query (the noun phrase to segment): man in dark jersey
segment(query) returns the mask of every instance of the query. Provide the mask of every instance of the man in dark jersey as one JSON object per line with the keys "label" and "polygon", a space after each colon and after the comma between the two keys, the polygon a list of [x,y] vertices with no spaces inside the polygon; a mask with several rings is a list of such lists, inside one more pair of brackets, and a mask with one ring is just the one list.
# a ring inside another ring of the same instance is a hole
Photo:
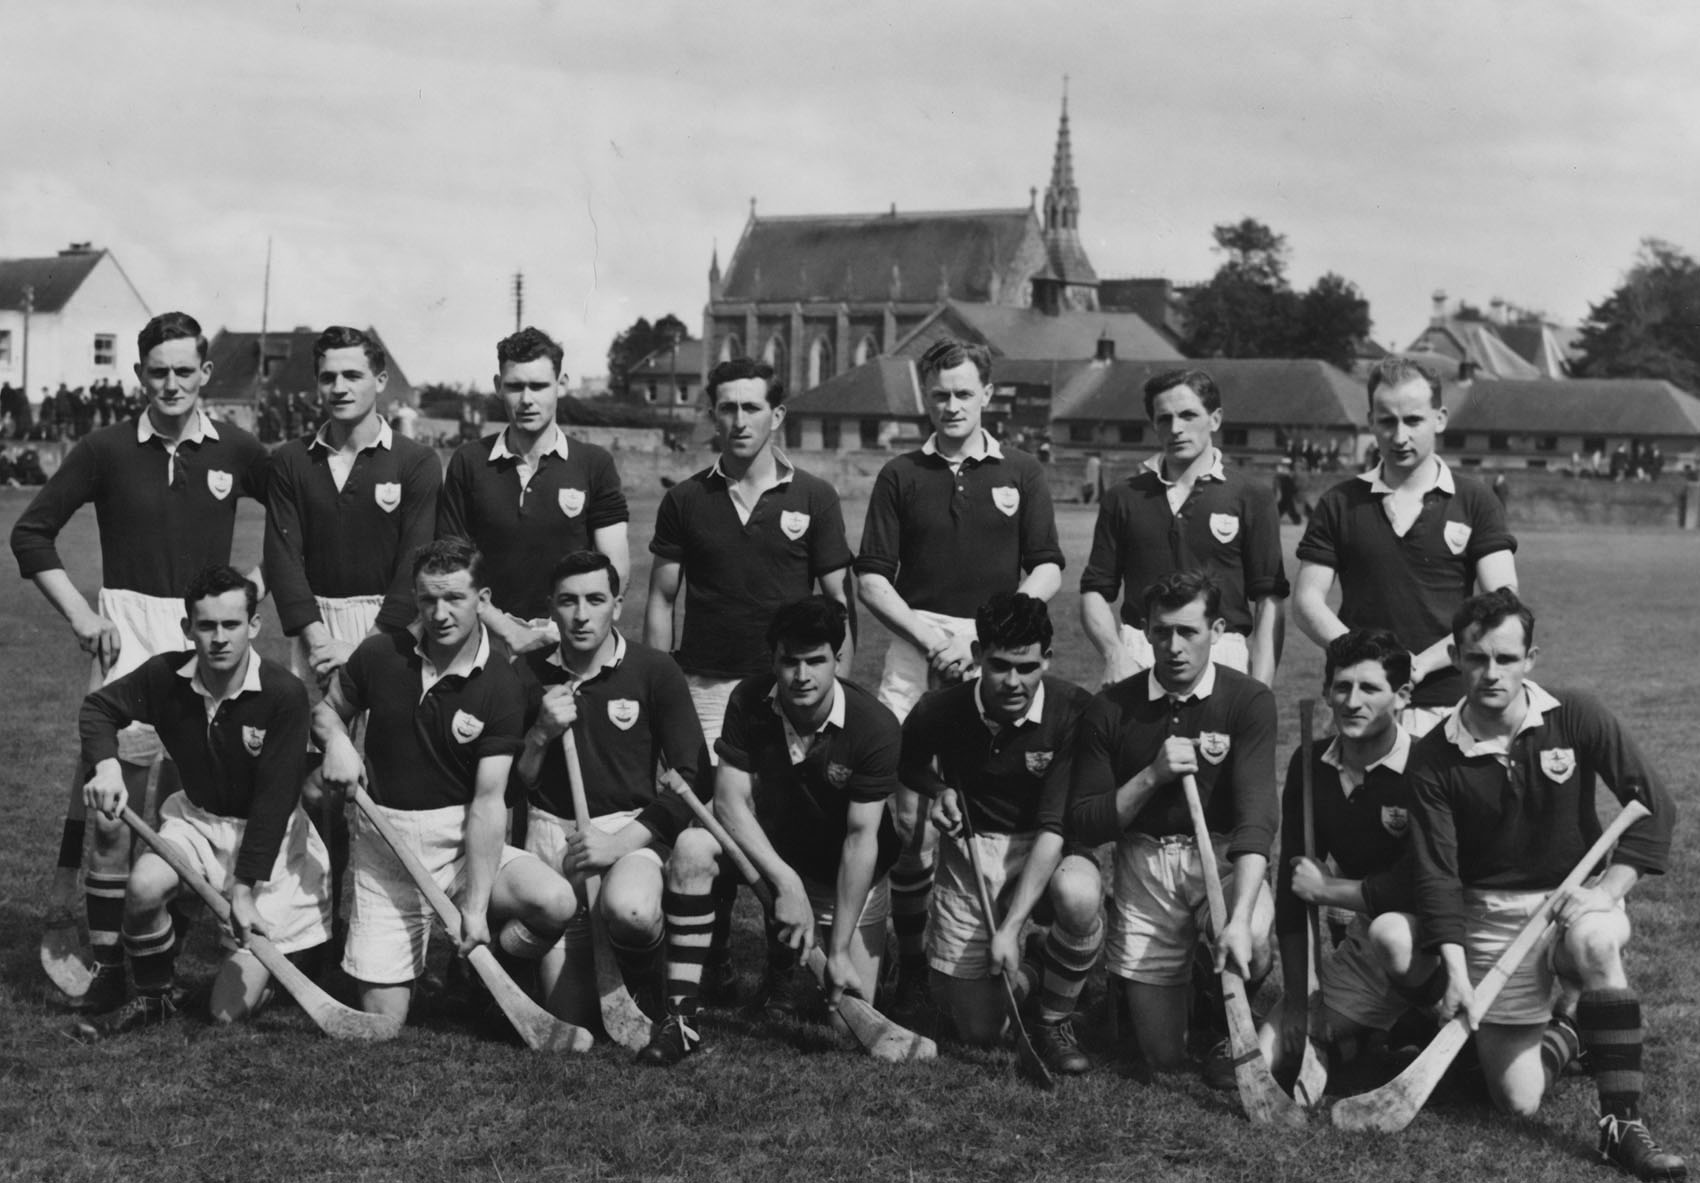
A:
{"label": "man in dark jersey", "polygon": [[629,575],[628,512],[619,476],[607,450],[569,437],[557,425],[557,407],[565,386],[560,345],[530,326],[498,342],[495,386],[507,409],[508,425],[501,431],[466,443],[451,456],[440,495],[436,535],[472,540],[490,563],[491,597],[480,618],[516,654],[558,642],[547,620],[546,589],[540,575],[564,554],[590,548],[609,555],[623,584]]}
{"label": "man in dark jersey", "polygon": [[[250,646],[260,627],[256,589],[239,572],[218,564],[191,578],[184,600],[183,631],[191,643],[191,652],[154,655],[133,671],[89,694],[79,717],[84,765],[93,771],[84,793],[87,806],[115,820],[129,799],[117,749],[120,730],[136,720],[152,725],[180,773],[183,788],[162,802],[159,835],[231,901],[231,921],[223,941],[228,954],[213,985],[210,1010],[218,1022],[235,1021],[254,1013],[267,992],[269,975],[245,945],[250,931],[269,937],[286,954],[317,946],[329,936],[328,857],[299,805],[309,717],[306,689],[285,667],[264,659]],[[127,878],[122,933],[137,994],[129,1002],[89,1025],[98,1034],[111,1034],[166,1020],[172,1015],[176,943],[166,905],[183,888],[179,876],[161,856],[148,849],[138,856]]]}
{"label": "man in dark jersey", "polygon": [[[1501,504],[1480,482],[1454,474],[1434,450],[1447,421],[1439,379],[1422,364],[1394,356],[1375,364],[1368,381],[1371,428],[1381,457],[1379,466],[1334,486],[1320,498],[1296,553],[1301,563],[1294,585],[1294,615],[1302,631],[1321,647],[1349,628],[1379,628],[1393,632],[1414,653],[1412,701],[1400,724],[1415,737],[1425,734],[1463,695],[1462,678],[1447,657],[1450,616],[1474,591],[1516,586],[1515,547]],[[1336,580],[1342,588],[1338,615],[1326,602]]]}
{"label": "man in dark jersey", "polygon": [[[181,628],[182,601],[190,580],[208,565],[229,562],[237,501],[241,495],[263,502],[267,484],[267,453],[253,435],[208,416],[199,395],[212,370],[201,326],[189,315],[175,311],[152,318],[138,336],[137,374],[149,402],[138,418],[94,431],[77,443],[14,525],[10,543],[21,570],[68,622],[82,649],[93,657],[90,689],[137,669],[152,654],[183,651],[187,644]],[[95,974],[81,1005],[90,1012],[109,1009],[123,1000],[120,932],[130,847],[127,828],[113,818],[97,817],[84,883]],[[102,585],[93,608],[73,584],[55,547],[56,537],[80,506],[95,504],[102,556]],[[118,755],[133,801],[139,805],[150,766],[160,758],[161,748],[152,730],[137,722],[120,733]],[[70,903],[84,838],[83,776],[75,775],[54,891]],[[263,599],[264,583],[258,566],[249,575]]]}
{"label": "man in dark jersey", "polygon": [[[1103,942],[1102,881],[1090,850],[1068,844],[1064,829],[1078,727],[1092,697],[1085,690],[1048,674],[1053,630],[1044,601],[1017,592],[992,597],[976,613],[976,679],[927,693],[903,723],[902,782],[931,799],[930,820],[957,842],[943,844],[935,871],[926,938],[933,994],[968,1043],[991,1044],[1003,1033],[1005,1018],[999,975],[1006,977],[1022,996],[1036,996],[1035,1046],[1052,1071],[1084,1073],[1090,1065],[1073,1035],[1072,1018],[1081,990]],[[965,842],[975,842],[992,898],[1003,905],[988,929]],[[1039,965],[1023,967],[1021,937],[1029,918],[1048,925]]]}

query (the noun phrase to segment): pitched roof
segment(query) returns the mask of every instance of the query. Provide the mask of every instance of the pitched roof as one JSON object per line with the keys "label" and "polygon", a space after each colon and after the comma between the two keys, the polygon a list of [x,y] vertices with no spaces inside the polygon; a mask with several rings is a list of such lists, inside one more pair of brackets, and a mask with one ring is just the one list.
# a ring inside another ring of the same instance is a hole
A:
{"label": "pitched roof", "polygon": [[1667,381],[1646,379],[1542,379],[1526,380],[1477,380],[1460,406],[1449,417],[1446,430],[1520,434],[1557,434],[1700,437],[1700,401]]}
{"label": "pitched roof", "polygon": [[0,259],[0,310],[22,311],[25,287],[33,287],[33,311],[39,313],[58,313],[108,252],[104,250],[73,249],[50,257]]}
{"label": "pitched roof", "polygon": [[703,341],[698,338],[686,338],[678,343],[676,349],[672,347],[659,349],[646,356],[628,370],[629,377],[663,377],[679,374],[700,376],[703,371]]}
{"label": "pitched roof", "polygon": [[1026,238],[1039,235],[1038,219],[1032,209],[774,217],[752,217],[725,271],[722,300],[882,302],[892,298],[929,303],[936,298],[943,278],[952,295],[979,302],[994,299],[992,275],[1003,276]]}
{"label": "pitched roof", "polygon": [[1568,376],[1566,343],[1554,327],[1538,322],[1503,324],[1497,331],[1507,346],[1536,370],[1539,376],[1556,378]]}
{"label": "pitched roof", "polygon": [[950,301],[918,325],[893,350],[900,355],[918,357],[940,335],[952,335],[984,344],[998,357],[1033,360],[1085,360],[1095,357],[1099,339],[1107,335],[1115,344],[1117,357],[1138,360],[1179,361],[1184,357],[1143,318],[1132,312],[1089,312],[1065,309],[1052,316],[1034,309]]}
{"label": "pitched roof", "polygon": [[1412,350],[1427,349],[1457,360],[1474,362],[1478,369],[1477,375],[1505,379],[1533,379],[1541,376],[1540,371],[1517,353],[1500,337],[1498,326],[1482,321],[1450,319],[1427,327],[1412,344]]}
{"label": "pitched roof", "polygon": [[907,358],[882,356],[835,376],[818,386],[790,398],[785,403],[788,416],[801,414],[912,418],[925,416],[913,363]]}
{"label": "pitched roof", "polygon": [[[1211,374],[1221,390],[1225,423],[1236,426],[1359,427],[1365,420],[1365,388],[1347,374],[1324,361],[1305,359],[1211,359],[1193,364]],[[1085,366],[1052,397],[1052,420],[1146,422],[1142,388],[1151,377],[1176,367],[1170,362],[1118,360]]]}
{"label": "pitched roof", "polygon": [[[258,382],[261,333],[221,329],[210,340],[208,358],[213,364],[213,373],[203,390],[203,396],[214,401],[240,401],[252,398]],[[273,389],[289,393],[314,391],[316,387],[312,347],[321,330],[305,327],[267,332],[265,340],[267,357],[274,359],[268,382]],[[379,402],[411,398],[415,390],[396,358],[373,327],[363,330],[386,349],[389,378]]]}

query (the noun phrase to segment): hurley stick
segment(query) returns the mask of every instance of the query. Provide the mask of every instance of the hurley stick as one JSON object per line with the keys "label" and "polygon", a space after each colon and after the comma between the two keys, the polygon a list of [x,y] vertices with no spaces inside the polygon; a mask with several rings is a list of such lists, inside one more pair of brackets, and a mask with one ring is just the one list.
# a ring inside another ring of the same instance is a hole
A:
{"label": "hurley stick", "polygon": [[[1318,906],[1311,903],[1306,905],[1306,1024],[1302,1060],[1294,1088],[1294,1099],[1307,1107],[1313,1107],[1322,1101],[1327,1080],[1327,1069],[1311,1034],[1311,1025],[1324,1005],[1319,981],[1320,921]],[[1299,703],[1305,858],[1315,860],[1316,851],[1313,757],[1315,699],[1304,699]]]}

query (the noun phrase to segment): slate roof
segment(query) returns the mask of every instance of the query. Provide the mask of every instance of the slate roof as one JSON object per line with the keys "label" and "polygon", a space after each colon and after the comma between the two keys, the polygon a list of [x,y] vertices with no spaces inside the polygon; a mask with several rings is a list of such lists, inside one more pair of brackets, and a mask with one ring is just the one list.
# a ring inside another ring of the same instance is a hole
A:
{"label": "slate roof", "polygon": [[[212,375],[203,390],[203,396],[214,401],[246,401],[253,395],[259,370],[259,333],[221,329],[210,339],[208,356],[214,367]],[[266,334],[267,356],[279,359],[268,380],[272,388],[286,393],[312,392],[317,388],[311,348],[322,330],[297,326],[293,329],[270,331]],[[410,399],[415,390],[387,345],[389,381],[380,397],[380,406],[392,399]],[[363,331],[383,345],[382,337],[370,326]]]}
{"label": "slate roof", "polygon": [[917,357],[942,333],[985,344],[995,356],[1031,360],[1087,360],[1095,356],[1099,339],[1107,334],[1115,343],[1118,359],[1181,361],[1183,355],[1143,318],[1132,312],[1085,312],[1065,309],[1054,316],[1032,309],[969,303],[952,299],[926,319],[894,347],[895,354]]}
{"label": "slate roof", "polygon": [[[1233,426],[1284,426],[1358,429],[1366,421],[1366,388],[1341,370],[1321,360],[1249,359],[1211,359],[1184,364],[1210,372],[1222,392],[1224,423]],[[1052,421],[1146,422],[1142,387],[1153,376],[1179,366],[1172,361],[1117,361],[1085,365],[1052,397]]]}
{"label": "slate roof", "polygon": [[787,415],[821,415],[896,418],[921,418],[925,416],[913,363],[907,358],[882,356],[835,376],[820,385],[786,399]]}
{"label": "slate roof", "polygon": [[982,303],[992,299],[992,274],[1003,274],[1029,236],[1038,237],[1039,225],[1032,208],[995,210],[773,217],[752,217],[725,271],[722,301],[810,301],[883,302],[893,298],[894,267],[901,281],[900,300],[930,302],[936,298],[943,273],[953,296]]}
{"label": "slate roof", "polygon": [[0,310],[22,311],[25,286],[34,286],[33,308],[36,313],[59,313],[75,292],[109,252],[102,249],[68,251],[49,257],[0,259]]}
{"label": "slate roof", "polygon": [[1700,401],[1667,381],[1646,379],[1538,379],[1530,380],[1477,380],[1459,407],[1449,415],[1446,430],[1517,434],[1570,434],[1615,436],[1700,437]]}
{"label": "slate roof", "polygon": [[1426,348],[1441,355],[1477,363],[1477,375],[1505,379],[1533,379],[1541,376],[1540,370],[1511,348],[1500,336],[1498,326],[1478,321],[1447,320],[1427,327],[1412,344],[1412,350]]}
{"label": "slate roof", "polygon": [[1562,332],[1544,324],[1536,322],[1511,324],[1499,326],[1498,333],[1507,346],[1528,363],[1543,377],[1560,378],[1567,376],[1568,348]]}

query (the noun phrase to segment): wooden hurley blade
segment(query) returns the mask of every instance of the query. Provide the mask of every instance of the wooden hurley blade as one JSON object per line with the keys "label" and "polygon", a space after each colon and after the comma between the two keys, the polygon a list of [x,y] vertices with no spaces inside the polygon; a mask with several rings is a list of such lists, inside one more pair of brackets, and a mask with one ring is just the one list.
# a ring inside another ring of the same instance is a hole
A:
{"label": "wooden hurley blade", "polygon": [[39,959],[43,970],[55,988],[71,998],[80,998],[86,993],[93,979],[94,965],[92,953],[83,937],[79,920],[74,916],[66,916],[52,922],[44,929],[39,946]]}
{"label": "wooden hurley blade", "polygon": [[[589,1049],[594,1039],[588,1030],[563,1021],[537,1004],[504,970],[486,945],[476,946],[467,957],[504,1014],[526,1044],[534,1050],[583,1052]],[[452,940],[459,941],[460,913],[417,856],[378,809],[363,785],[357,785],[353,794],[358,808],[392,849],[435,912]]]}
{"label": "wooden hurley blade", "polygon": [[[1405,1128],[1416,1116],[1470,1035],[1466,1019],[1460,1014],[1447,1023],[1418,1057],[1398,1076],[1380,1088],[1336,1102],[1329,1116],[1337,1128],[1395,1133]],[[1593,869],[1608,854],[1625,829],[1651,812],[1641,801],[1632,801],[1624,808],[1524,927],[1475,988],[1475,995],[1484,1014],[1508,980],[1555,922],[1550,917],[1550,900],[1558,894],[1579,886]]]}
{"label": "wooden hurley blade", "polygon": [[[1020,1014],[1020,1008],[1012,983],[1007,976],[999,974],[1006,1015],[1016,1045],[1018,1069],[1023,1076],[1042,1088],[1055,1089],[1055,1078],[1033,1046]],[[964,801],[962,842],[968,854],[983,917],[989,933],[997,930],[997,916],[982,870],[981,863],[967,819],[967,807]]]}
{"label": "wooden hurley blade", "polygon": [[[867,1054],[878,1060],[895,1063],[937,1059],[938,1050],[935,1042],[897,1023],[865,1000],[852,994],[845,994],[837,1005],[837,1011]],[[826,958],[818,947],[812,947],[803,960],[816,979],[825,989],[826,983]]]}

